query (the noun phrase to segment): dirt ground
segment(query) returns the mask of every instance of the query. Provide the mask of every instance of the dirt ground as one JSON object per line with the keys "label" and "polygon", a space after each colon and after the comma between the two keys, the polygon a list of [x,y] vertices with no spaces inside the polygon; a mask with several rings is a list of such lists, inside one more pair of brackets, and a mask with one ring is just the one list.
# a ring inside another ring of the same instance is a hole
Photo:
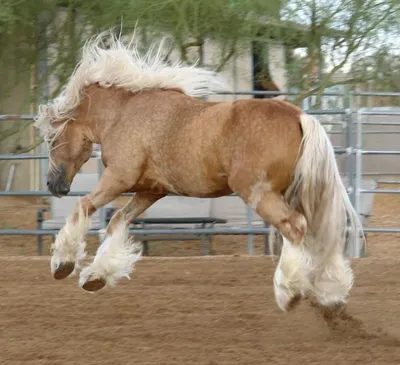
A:
{"label": "dirt ground", "polygon": [[[364,365],[388,364],[400,364],[400,284],[400,234],[368,234],[368,257],[353,261],[356,281],[346,314],[328,321],[324,320],[321,313],[304,300],[292,313],[284,314],[278,310],[273,296],[272,281],[275,264],[269,256],[246,256],[247,242],[245,236],[215,237],[213,241],[214,256],[198,258],[200,247],[197,241],[184,242],[153,243],[151,247],[151,256],[170,256],[144,258],[137,266],[131,281],[123,280],[114,288],[108,288],[93,294],[87,293],[78,288],[76,277],[57,282],[49,275],[49,257],[36,257],[36,239],[32,237],[0,237],[0,364],[61,365],[67,364],[92,365],[117,364],[220,365],[285,364],[290,363],[336,365],[360,363]],[[0,202],[0,225],[2,229],[35,228],[36,209],[45,205],[40,199],[1,197]],[[400,196],[377,194],[370,226],[398,227],[400,222]],[[94,253],[98,242],[92,237],[88,243],[90,253]],[[256,254],[262,253],[262,237],[257,237]],[[50,240],[46,239],[45,253],[48,254]]]}
{"label": "dirt ground", "polygon": [[397,281],[400,276],[400,261],[366,258],[354,264],[357,280],[348,309],[348,318],[337,321],[336,327],[328,325],[314,308],[305,301],[290,314],[279,312],[275,304],[271,284],[274,266],[269,257],[221,257],[173,259],[146,258],[139,262],[131,281],[125,280],[115,287],[94,294],[86,293],[77,287],[77,277],[57,282],[49,275],[47,259],[3,257],[0,261],[1,268],[0,352],[1,364],[62,365],[66,364],[103,365],[131,364],[206,365],[240,364],[247,365],[299,363],[303,364],[345,365],[356,364],[400,364],[400,289]]}

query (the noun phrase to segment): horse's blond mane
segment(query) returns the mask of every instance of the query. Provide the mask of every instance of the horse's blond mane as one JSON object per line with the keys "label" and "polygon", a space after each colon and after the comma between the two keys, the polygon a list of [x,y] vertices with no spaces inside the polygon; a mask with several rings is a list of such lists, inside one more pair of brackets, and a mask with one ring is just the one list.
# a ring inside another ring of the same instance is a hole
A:
{"label": "horse's blond mane", "polygon": [[[193,66],[186,66],[179,62],[169,65],[164,61],[163,53],[165,38],[158,42],[154,42],[144,54],[140,54],[134,34],[130,42],[126,44],[110,30],[99,34],[86,42],[82,51],[82,57],[61,93],[54,99],[46,104],[40,105],[38,115],[35,121],[35,126],[41,130],[47,140],[57,138],[62,132],[68,121],[74,119],[74,112],[81,102],[83,88],[96,83],[105,88],[113,86],[135,92],[157,88],[167,89],[176,88],[182,89],[186,94],[195,97],[200,97],[212,94],[216,91],[228,89],[227,83],[214,72]],[[57,127],[51,124],[55,122],[65,122]],[[106,46],[103,41],[106,37],[109,41]]]}

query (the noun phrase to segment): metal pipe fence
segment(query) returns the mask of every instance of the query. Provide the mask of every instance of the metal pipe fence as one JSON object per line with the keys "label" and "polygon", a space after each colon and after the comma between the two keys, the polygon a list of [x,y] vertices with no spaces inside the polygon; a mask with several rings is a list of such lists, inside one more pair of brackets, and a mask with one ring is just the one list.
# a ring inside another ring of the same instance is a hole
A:
{"label": "metal pipe fence", "polygon": [[[261,234],[266,234],[270,232],[270,228],[221,228],[192,228],[188,229],[184,228],[164,229],[130,229],[129,233],[137,235],[151,235],[158,234],[162,235],[175,234],[188,234],[211,235],[238,235]],[[54,235],[58,233],[58,230],[44,230],[36,229],[26,230],[6,229],[1,231],[3,235]],[[99,230],[89,230],[87,235],[99,235]]]}
{"label": "metal pipe fence", "polygon": [[[346,169],[349,181],[348,193],[356,211],[360,213],[361,205],[361,194],[400,194],[400,189],[365,189],[361,188],[361,179],[365,176],[400,176],[400,172],[391,172],[363,173],[363,156],[374,156],[400,155],[400,150],[372,150],[363,149],[363,135],[386,134],[400,134],[400,130],[382,130],[377,128],[385,126],[400,127],[400,111],[378,111],[362,108],[355,108],[353,98],[359,96],[400,96],[400,92],[396,93],[376,92],[355,92],[348,94],[333,92],[322,93],[322,97],[329,96],[341,97],[348,103],[342,108],[335,108],[315,110],[306,110],[308,114],[323,116],[336,116],[340,120],[322,121],[322,125],[327,125],[339,127],[340,131],[329,131],[328,134],[341,135],[345,138],[344,147],[335,145],[335,153],[346,157]],[[250,220],[251,212],[248,211],[248,226],[241,228],[227,228],[216,226],[212,228],[158,229],[130,229],[130,233],[135,235],[174,234],[222,235],[248,235],[248,250],[251,255],[254,251],[252,236],[260,233],[264,235],[270,232],[270,228],[261,228],[252,226]],[[57,234],[59,230],[21,229],[0,229],[0,235],[20,236],[44,236]],[[218,95],[241,96],[253,96],[257,95],[272,96],[285,95],[291,97],[298,93],[269,91],[237,91],[235,92],[219,92]],[[44,154],[24,154],[18,155],[0,154],[0,160],[14,161],[19,160],[47,160],[48,156]],[[0,191],[0,196],[52,196],[48,191]],[[365,232],[386,233],[400,233],[400,227],[365,227]],[[0,115],[0,121],[12,121],[19,120],[24,121],[33,120],[35,116],[30,114],[21,115]],[[364,117],[399,117],[399,121],[366,121]],[[360,241],[355,246],[350,248],[347,253],[354,257],[361,257]],[[400,184],[400,180],[384,180],[378,179],[376,183],[389,184]],[[68,196],[82,196],[88,194],[88,191],[71,191]],[[98,158],[100,171],[102,169],[101,154],[93,153],[91,157]],[[89,230],[88,235],[99,235],[101,230]],[[104,229],[105,219],[105,210],[101,210],[101,217],[104,221],[101,228]],[[364,126],[375,126],[375,130],[364,130]],[[121,196],[132,196],[132,193],[126,193]]]}

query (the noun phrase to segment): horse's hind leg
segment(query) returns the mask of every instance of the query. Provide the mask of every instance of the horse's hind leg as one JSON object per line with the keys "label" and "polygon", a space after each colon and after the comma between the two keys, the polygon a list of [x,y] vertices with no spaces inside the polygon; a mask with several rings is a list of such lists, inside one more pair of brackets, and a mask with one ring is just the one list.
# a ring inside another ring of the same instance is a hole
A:
{"label": "horse's hind leg", "polygon": [[310,266],[311,262],[310,257],[303,243],[304,238],[307,228],[307,223],[305,217],[297,211],[291,209],[278,192],[272,191],[267,185],[262,189],[252,189],[251,193],[247,194],[237,188],[235,192],[239,194],[245,202],[261,216],[265,221],[274,226],[279,230],[283,237],[283,246],[279,262],[274,275],[274,289],[276,301],[278,305],[283,311],[287,311],[293,308],[300,298],[306,295],[310,289],[310,285],[308,274],[311,270]]}
{"label": "horse's hind leg", "polygon": [[124,207],[116,212],[107,227],[105,239],[97,251],[96,255],[92,264],[83,269],[80,274],[79,284],[84,290],[91,291],[96,291],[108,284],[113,286],[121,277],[129,277],[129,273],[133,270],[135,262],[139,260],[141,256],[141,250],[129,236],[128,228],[131,220],[135,219],[139,215],[158,200],[166,195],[158,195],[142,193],[137,193]]}
{"label": "horse's hind leg", "polygon": [[274,275],[274,292],[278,306],[284,311],[288,311],[294,308],[301,298],[305,297],[312,289],[309,278],[309,274],[312,269],[312,260],[304,245],[299,246],[295,246],[283,236],[283,244],[279,262]]}
{"label": "horse's hind leg", "polygon": [[352,287],[354,278],[353,273],[348,260],[344,257],[340,246],[333,248],[332,252],[324,256],[323,262],[319,265],[314,275],[314,292],[317,300],[320,305],[325,308],[332,308],[341,307],[346,303],[349,292]]}

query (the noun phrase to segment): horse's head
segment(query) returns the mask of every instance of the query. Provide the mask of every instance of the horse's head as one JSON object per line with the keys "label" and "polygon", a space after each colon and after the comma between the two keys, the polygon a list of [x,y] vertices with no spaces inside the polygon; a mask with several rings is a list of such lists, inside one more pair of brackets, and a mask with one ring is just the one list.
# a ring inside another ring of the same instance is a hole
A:
{"label": "horse's head", "polygon": [[48,136],[49,150],[49,168],[47,174],[47,186],[52,195],[59,197],[67,195],[70,190],[70,186],[74,177],[82,166],[91,156],[93,146],[91,141],[87,137],[84,126],[74,119],[66,123],[60,122],[53,126],[53,135]]}

